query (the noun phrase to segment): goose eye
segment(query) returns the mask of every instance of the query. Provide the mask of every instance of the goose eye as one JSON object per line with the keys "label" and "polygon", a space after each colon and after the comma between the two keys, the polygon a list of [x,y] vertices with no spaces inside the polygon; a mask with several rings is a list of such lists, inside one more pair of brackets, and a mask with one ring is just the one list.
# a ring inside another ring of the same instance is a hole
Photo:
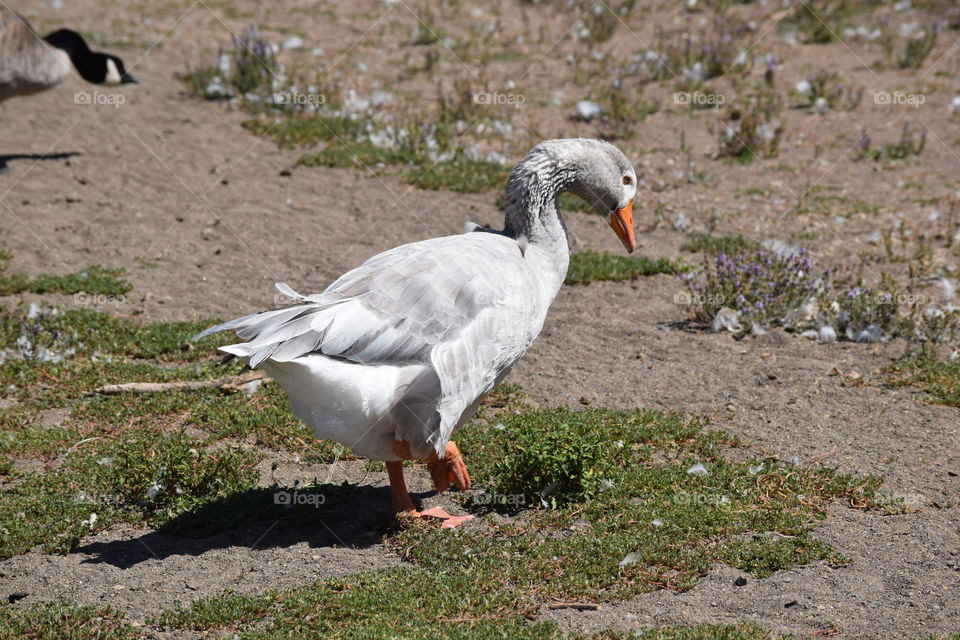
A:
{"label": "goose eye", "polygon": [[632,179],[630,175],[625,175],[622,179],[623,184],[625,185],[629,185],[632,183]]}

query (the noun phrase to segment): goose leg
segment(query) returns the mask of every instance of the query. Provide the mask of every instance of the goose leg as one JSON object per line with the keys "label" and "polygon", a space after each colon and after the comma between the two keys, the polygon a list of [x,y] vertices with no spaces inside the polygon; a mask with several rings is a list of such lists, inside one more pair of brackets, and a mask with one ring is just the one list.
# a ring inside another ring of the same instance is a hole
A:
{"label": "goose leg", "polygon": [[417,513],[414,505],[405,484],[402,461],[396,461],[392,462],[386,462],[387,471],[391,487],[391,496],[395,513]]}

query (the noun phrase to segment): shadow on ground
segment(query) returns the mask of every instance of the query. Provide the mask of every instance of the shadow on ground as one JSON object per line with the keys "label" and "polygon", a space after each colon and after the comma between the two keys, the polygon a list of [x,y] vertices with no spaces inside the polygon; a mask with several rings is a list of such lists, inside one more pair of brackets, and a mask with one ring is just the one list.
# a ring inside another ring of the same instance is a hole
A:
{"label": "shadow on ground", "polygon": [[31,160],[36,163],[42,160],[56,160],[67,159],[76,156],[83,155],[79,152],[65,152],[61,153],[41,154],[20,154],[0,155],[0,173],[8,171],[8,162],[18,160]]}
{"label": "shadow on ground", "polygon": [[[251,549],[285,548],[305,541],[313,548],[324,547],[366,548],[376,544],[395,527],[396,521],[390,507],[389,488],[351,485],[323,484],[300,490],[276,487],[260,488],[237,493],[174,518],[157,529],[131,539],[92,543],[81,546],[75,551],[90,556],[84,563],[106,563],[125,570],[145,561],[179,555],[198,556],[212,550],[246,546]],[[430,493],[411,494],[418,505]]]}

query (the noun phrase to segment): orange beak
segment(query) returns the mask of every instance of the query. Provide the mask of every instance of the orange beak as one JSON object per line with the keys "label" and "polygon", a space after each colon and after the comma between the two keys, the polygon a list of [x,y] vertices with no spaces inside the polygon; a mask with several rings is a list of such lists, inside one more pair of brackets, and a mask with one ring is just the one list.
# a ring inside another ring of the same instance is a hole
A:
{"label": "orange beak", "polygon": [[609,223],[611,227],[618,237],[628,252],[631,253],[635,250],[636,244],[633,227],[632,212],[632,201],[622,208],[617,210],[610,214]]}

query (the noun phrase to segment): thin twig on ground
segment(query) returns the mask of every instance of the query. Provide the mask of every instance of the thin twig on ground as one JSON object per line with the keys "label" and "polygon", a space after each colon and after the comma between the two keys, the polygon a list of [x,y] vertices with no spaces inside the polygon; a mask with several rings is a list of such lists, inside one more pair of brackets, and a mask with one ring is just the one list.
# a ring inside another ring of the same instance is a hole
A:
{"label": "thin twig on ground", "polygon": [[231,392],[239,391],[244,385],[257,380],[266,379],[266,375],[258,371],[251,371],[239,375],[222,377],[214,380],[168,382],[163,383],[143,382],[134,382],[110,385],[106,385],[94,390],[90,395],[98,394],[111,395],[126,393],[143,394],[176,391],[191,391],[216,388]]}

